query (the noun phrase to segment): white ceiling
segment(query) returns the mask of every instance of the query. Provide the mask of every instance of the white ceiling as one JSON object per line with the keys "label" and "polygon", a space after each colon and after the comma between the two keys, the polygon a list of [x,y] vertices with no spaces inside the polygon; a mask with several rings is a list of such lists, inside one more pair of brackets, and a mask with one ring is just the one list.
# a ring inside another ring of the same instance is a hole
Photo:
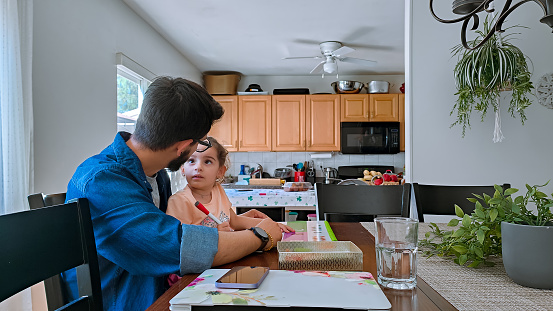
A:
{"label": "white ceiling", "polygon": [[132,9],[178,49],[187,58],[202,71],[236,71],[246,75],[307,75],[322,60],[316,59],[281,60],[285,57],[296,56],[320,56],[319,43],[323,41],[339,41],[356,50],[346,56],[378,61],[377,65],[368,67],[347,63],[339,62],[339,74],[349,75],[404,74],[404,0],[279,0],[275,1],[245,0],[228,1],[224,0],[124,0]]}

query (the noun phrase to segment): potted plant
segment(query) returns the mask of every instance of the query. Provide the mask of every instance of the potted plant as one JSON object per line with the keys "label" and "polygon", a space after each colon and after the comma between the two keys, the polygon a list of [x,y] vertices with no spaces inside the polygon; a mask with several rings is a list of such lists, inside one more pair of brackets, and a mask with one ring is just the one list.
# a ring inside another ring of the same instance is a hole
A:
{"label": "potted plant", "polygon": [[[480,195],[467,199],[475,204],[475,210],[471,215],[465,214],[459,206],[455,206],[455,211],[459,219],[452,219],[447,225],[456,228],[452,230],[440,230],[436,224],[431,223],[432,231],[426,234],[426,239],[420,242],[424,255],[429,256],[435,255],[452,258],[457,264],[475,268],[484,265],[494,265],[489,259],[490,256],[503,256],[503,261],[507,274],[517,283],[529,287],[553,289],[553,265],[550,264],[553,257],[553,216],[551,210],[553,199],[539,190],[540,186],[532,186],[526,185],[527,191],[525,195],[512,198],[518,189],[511,188],[504,191],[501,186],[495,185],[496,190],[493,198],[486,194]],[[536,205],[536,214],[528,209],[528,205]]]}
{"label": "potted plant", "polygon": [[[526,119],[524,111],[531,103],[528,97],[533,87],[525,56],[521,50],[510,42],[514,33],[505,35],[495,32],[490,39],[481,46],[473,50],[466,49],[460,44],[452,48],[452,55],[458,57],[458,62],[454,69],[454,73],[458,98],[450,114],[456,113],[456,120],[451,126],[462,125],[462,134],[464,138],[467,125],[470,129],[470,116],[473,109],[481,113],[482,122],[488,110],[491,106],[495,112],[496,124],[494,135],[494,142],[502,141],[503,137],[500,126],[500,92],[511,89],[512,95],[508,110],[512,117],[518,114],[523,125]],[[490,20],[486,17],[483,27],[483,31],[477,30],[475,39],[468,42],[472,46],[479,44],[489,31],[493,29],[494,18]],[[511,26],[506,29],[520,26]]]}

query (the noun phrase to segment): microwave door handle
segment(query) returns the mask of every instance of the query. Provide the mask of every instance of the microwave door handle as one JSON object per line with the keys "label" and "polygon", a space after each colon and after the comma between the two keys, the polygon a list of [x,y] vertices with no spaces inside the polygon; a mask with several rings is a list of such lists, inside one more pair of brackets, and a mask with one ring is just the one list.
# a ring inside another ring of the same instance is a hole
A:
{"label": "microwave door handle", "polygon": [[388,148],[389,144],[389,128],[386,128],[386,135],[385,144],[385,148]]}

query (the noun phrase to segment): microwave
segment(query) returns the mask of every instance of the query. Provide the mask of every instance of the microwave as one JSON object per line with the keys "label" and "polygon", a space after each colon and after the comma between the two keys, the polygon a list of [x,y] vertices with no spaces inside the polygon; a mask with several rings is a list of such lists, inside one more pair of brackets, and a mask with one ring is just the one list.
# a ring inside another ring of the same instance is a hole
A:
{"label": "microwave", "polygon": [[341,122],[341,152],[344,154],[395,154],[400,152],[400,139],[399,122]]}

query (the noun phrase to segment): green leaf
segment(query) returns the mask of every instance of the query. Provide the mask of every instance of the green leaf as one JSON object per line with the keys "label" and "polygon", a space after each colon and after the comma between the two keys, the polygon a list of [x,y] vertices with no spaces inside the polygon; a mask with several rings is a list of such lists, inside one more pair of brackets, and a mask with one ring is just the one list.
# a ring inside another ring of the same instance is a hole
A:
{"label": "green leaf", "polygon": [[459,265],[463,265],[467,262],[468,258],[467,254],[464,254],[460,256],[459,259]]}
{"label": "green leaf", "polygon": [[463,218],[465,214],[464,213],[462,209],[457,205],[455,205],[455,213],[459,218]]}
{"label": "green leaf", "polygon": [[482,219],[485,219],[486,217],[486,213],[483,213],[485,212],[481,209],[475,209],[475,212],[478,217]]}
{"label": "green leaf", "polygon": [[454,238],[463,236],[466,232],[466,230],[462,228],[459,228],[459,229],[455,231],[452,235],[453,238],[454,236]]}
{"label": "green leaf", "polygon": [[498,214],[498,212],[496,208],[492,208],[489,213],[490,215],[490,220],[493,222],[496,218]]}
{"label": "green leaf", "polygon": [[460,220],[458,219],[451,219],[448,224],[448,226],[457,226],[459,224]]}
{"label": "green leaf", "polygon": [[478,267],[482,262],[483,261],[478,260],[474,260],[472,263],[467,266],[467,267],[474,268]]}
{"label": "green leaf", "polygon": [[479,229],[477,232],[477,239],[481,244],[485,244],[484,243],[485,234],[484,231]]}
{"label": "green leaf", "polygon": [[481,248],[477,247],[474,249],[474,253],[475,253],[477,257],[482,258],[484,257],[483,250]]}
{"label": "green leaf", "polygon": [[463,226],[468,227],[469,227],[471,223],[471,219],[469,215],[465,214],[463,217],[462,224]]}
{"label": "green leaf", "polygon": [[425,235],[426,238],[429,238],[431,234],[431,232],[426,232]]}
{"label": "green leaf", "polygon": [[452,249],[458,253],[461,254],[465,254],[467,252],[467,248],[465,246],[461,245],[455,245],[451,247],[453,248]]}
{"label": "green leaf", "polygon": [[517,192],[519,190],[515,188],[508,188],[510,189],[506,189],[504,193],[505,196],[507,196]]}

